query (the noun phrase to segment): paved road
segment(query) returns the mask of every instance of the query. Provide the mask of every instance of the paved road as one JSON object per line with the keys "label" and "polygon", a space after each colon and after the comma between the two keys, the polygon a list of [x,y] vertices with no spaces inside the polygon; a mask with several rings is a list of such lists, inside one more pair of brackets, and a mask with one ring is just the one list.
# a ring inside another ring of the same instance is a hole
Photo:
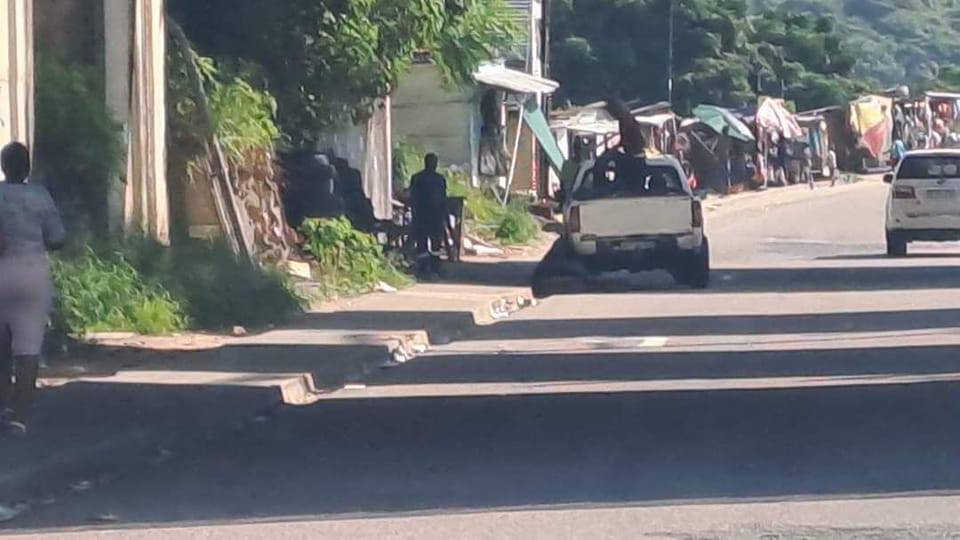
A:
{"label": "paved road", "polygon": [[368,381],[368,387],[342,391],[311,407],[290,410],[197,454],[182,456],[32,512],[11,524],[16,533],[43,530],[52,538],[86,538],[112,531],[117,538],[472,538],[953,537],[960,525],[960,246],[915,246],[918,255],[897,262],[881,257],[883,184],[871,183],[819,191],[782,205],[749,205],[710,216],[717,285],[706,293],[677,290],[661,275],[635,277],[631,291],[552,298],[508,320]]}

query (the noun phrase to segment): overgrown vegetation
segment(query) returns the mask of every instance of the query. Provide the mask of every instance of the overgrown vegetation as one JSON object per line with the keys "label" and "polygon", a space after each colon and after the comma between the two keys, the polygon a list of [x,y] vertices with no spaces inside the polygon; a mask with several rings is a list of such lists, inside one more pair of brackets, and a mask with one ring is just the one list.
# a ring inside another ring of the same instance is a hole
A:
{"label": "overgrown vegetation", "polygon": [[58,297],[55,326],[60,332],[77,335],[100,331],[125,331],[146,334],[160,334],[176,332],[185,329],[187,325],[187,314],[182,304],[160,285],[150,281],[142,274],[120,253],[100,254],[88,248],[73,256],[55,258],[53,265],[53,273]]}
{"label": "overgrown vegetation", "polygon": [[486,240],[497,240],[505,244],[516,245],[528,243],[538,236],[539,228],[538,224],[529,211],[527,202],[521,199],[514,199],[504,206],[491,189],[478,188],[472,187],[469,178],[459,171],[448,170],[446,175],[448,182],[448,195],[464,197],[465,201],[464,219],[468,232]]}
{"label": "overgrown vegetation", "polygon": [[421,170],[423,166],[423,162],[424,150],[419,146],[401,141],[394,143],[392,150],[392,165],[393,187],[394,193],[398,193],[407,188],[412,175]]}
{"label": "overgrown vegetation", "polygon": [[121,247],[84,248],[80,251],[59,256],[54,260],[54,275],[58,296],[57,327],[75,336],[95,331],[130,331],[145,334],[164,334],[188,329],[201,330],[223,330],[237,325],[255,327],[282,321],[298,310],[301,302],[283,275],[266,270],[238,258],[226,246],[198,241],[182,243],[173,248],[166,248],[146,240],[130,241]]}
{"label": "overgrown vegetation", "polygon": [[121,126],[112,120],[103,97],[102,79],[93,69],[69,64],[56,58],[44,56],[37,59],[35,74],[36,93],[35,157],[37,168],[35,177],[43,181],[50,190],[73,233],[80,236],[90,232],[102,237],[108,232],[107,197],[109,183],[122,173],[125,162],[125,149]]}
{"label": "overgrown vegetation", "polygon": [[[823,10],[804,9],[749,12],[747,0],[672,0],[675,6],[675,81],[674,104],[683,113],[702,102],[735,107],[747,105],[760,94],[780,96],[796,101],[799,109],[840,103],[852,98],[865,87],[855,73],[856,57],[831,18],[823,15]],[[637,98],[649,103],[667,98],[668,59],[667,54],[670,0],[576,2],[571,0],[553,2],[553,32],[554,74],[561,82],[559,98],[582,104],[616,95],[628,99]]]}
{"label": "overgrown vegetation", "polygon": [[385,254],[375,237],[354,228],[346,218],[331,218],[307,219],[301,227],[305,249],[316,258],[324,295],[329,297],[369,292],[382,282],[398,288],[411,284],[411,279],[403,272],[401,262]]}
{"label": "overgrown vegetation", "polygon": [[388,94],[409,66],[416,49],[428,49],[447,78],[452,83],[468,82],[477,63],[513,46],[517,30],[502,0],[358,0],[347,2],[308,0],[286,0],[282,2],[264,2],[260,0],[172,0],[167,6],[203,54],[222,60],[243,61],[258,68],[256,86],[270,89],[277,98],[280,123],[289,143],[296,146],[313,141],[320,129],[352,123],[369,112],[373,100]]}
{"label": "overgrown vegetation", "polygon": [[934,84],[942,67],[948,65],[960,65],[960,50],[956,45],[960,39],[960,27],[956,24],[960,13],[960,3],[951,0],[751,0],[752,7],[758,11],[770,7],[780,10],[827,16],[834,20],[849,49],[857,52],[858,60],[853,72],[856,77],[877,80],[886,87],[907,83],[913,87],[926,87]]}

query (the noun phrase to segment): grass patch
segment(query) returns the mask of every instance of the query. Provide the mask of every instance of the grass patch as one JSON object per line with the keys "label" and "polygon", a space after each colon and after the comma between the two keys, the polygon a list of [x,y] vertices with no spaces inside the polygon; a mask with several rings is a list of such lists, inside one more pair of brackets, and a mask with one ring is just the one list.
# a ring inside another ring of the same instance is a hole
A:
{"label": "grass patch", "polygon": [[495,240],[508,245],[520,245],[527,244],[536,238],[539,233],[540,227],[529,211],[528,204],[525,200],[514,198],[505,207],[491,191],[473,187],[466,175],[458,171],[447,171],[448,195],[453,196],[465,197],[465,219],[468,232],[486,240]]}
{"label": "grass patch", "polygon": [[149,241],[139,240],[119,246],[84,248],[81,252],[65,253],[54,260],[54,275],[58,296],[57,328],[62,332],[77,335],[98,331],[130,331],[148,335],[167,334],[184,330],[221,330],[237,326],[259,327],[283,321],[300,309],[302,301],[293,291],[284,275],[238,258],[224,245],[200,241],[186,241],[170,249]]}
{"label": "grass patch", "polygon": [[383,283],[399,288],[412,285],[412,278],[403,271],[404,266],[398,254],[396,258],[386,254],[373,236],[355,229],[345,217],[335,218],[307,219],[300,228],[305,239],[304,246],[316,259],[323,296],[328,298],[338,296],[359,294],[373,290],[378,284]]}
{"label": "grass patch", "polygon": [[122,331],[146,334],[164,334],[184,330],[188,324],[187,310],[181,302],[162,286],[147,279],[120,253],[102,255],[89,248],[77,254],[54,258],[52,267],[57,294],[57,308],[53,323],[59,333],[78,335],[101,331]]}

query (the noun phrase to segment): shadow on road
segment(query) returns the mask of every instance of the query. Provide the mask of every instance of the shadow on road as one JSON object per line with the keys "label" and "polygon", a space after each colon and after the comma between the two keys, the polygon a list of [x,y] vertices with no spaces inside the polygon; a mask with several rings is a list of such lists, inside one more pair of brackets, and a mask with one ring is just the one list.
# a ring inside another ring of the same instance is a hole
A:
{"label": "shadow on road", "polygon": [[889,256],[883,253],[869,254],[850,254],[819,257],[816,260],[837,260],[841,261],[848,260],[873,260],[880,261],[903,260],[940,259],[960,259],[960,252],[952,253],[921,253],[912,253],[897,259],[893,259]]}
{"label": "shadow on road", "polygon": [[390,373],[384,384],[443,384],[464,385],[484,383],[588,382],[605,381],[656,381],[798,377],[818,378],[864,376],[939,375],[960,375],[960,346],[931,346],[925,347],[807,349],[803,350],[761,350],[729,352],[633,352],[628,350],[578,353],[538,352],[534,350],[525,354],[504,354],[464,351],[453,354],[439,354],[421,358],[400,370]]}
{"label": "shadow on road", "polygon": [[[820,260],[878,261],[878,265],[836,266],[731,268],[715,267],[711,274],[711,287],[705,290],[689,291],[693,294],[706,294],[740,292],[822,292],[933,289],[960,288],[960,264],[900,265],[880,265],[879,260],[890,261],[887,257],[869,254],[828,257]],[[558,240],[536,268],[531,279],[534,294],[541,298],[557,295],[615,293],[659,290],[684,291],[688,289],[675,285],[665,272],[647,272],[633,275],[619,274],[590,275],[580,264],[566,256],[563,244]],[[956,258],[960,255],[931,254],[927,255],[911,255],[910,260]]]}
{"label": "shadow on road", "polygon": [[956,419],[960,416],[959,383],[896,386],[644,393],[341,400],[286,412],[269,425],[235,437],[199,456],[187,457],[140,474],[17,523],[18,527],[83,526],[90,517],[111,512],[124,525],[379,514],[402,512],[444,512],[555,505],[685,504],[714,500],[731,501],[796,498],[857,498],[896,493],[956,492],[960,487],[960,469],[954,465],[960,448]]}
{"label": "shadow on road", "polygon": [[493,326],[478,327],[471,335],[472,339],[485,340],[553,338],[557,339],[596,336],[622,337],[658,336],[731,335],[757,335],[806,333],[876,332],[952,328],[960,326],[960,309],[944,309],[773,315],[724,315],[644,317],[597,319],[528,319],[508,320]]}

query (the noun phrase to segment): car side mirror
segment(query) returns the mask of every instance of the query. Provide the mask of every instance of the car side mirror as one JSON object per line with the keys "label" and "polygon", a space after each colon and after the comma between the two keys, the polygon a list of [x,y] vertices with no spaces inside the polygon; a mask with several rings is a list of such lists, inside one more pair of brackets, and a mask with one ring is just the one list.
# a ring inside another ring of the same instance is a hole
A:
{"label": "car side mirror", "polygon": [[883,177],[883,182],[887,184],[892,184],[894,180],[894,174],[892,173],[885,173]]}

